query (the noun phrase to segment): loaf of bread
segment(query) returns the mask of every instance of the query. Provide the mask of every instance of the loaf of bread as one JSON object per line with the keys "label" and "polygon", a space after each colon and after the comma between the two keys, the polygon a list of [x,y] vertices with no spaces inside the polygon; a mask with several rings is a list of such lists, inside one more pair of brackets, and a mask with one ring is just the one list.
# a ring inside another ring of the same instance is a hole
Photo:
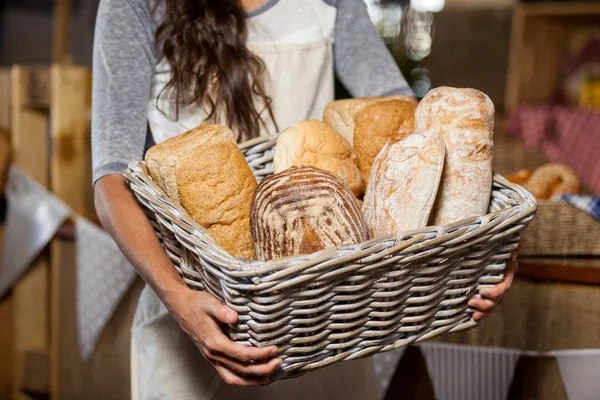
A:
{"label": "loaf of bread", "polygon": [[354,137],[354,148],[358,157],[359,165],[365,185],[368,185],[372,165],[376,157],[387,142],[391,139],[401,139],[414,131],[414,115],[416,106],[413,101],[407,100],[388,100],[390,101],[378,102],[365,107],[356,114],[356,123]]}
{"label": "loaf of bread", "polygon": [[367,229],[357,202],[351,191],[337,175],[311,167],[298,167],[294,166],[280,173],[269,177],[262,181],[255,193],[252,206],[251,221],[251,230],[258,259],[265,261],[289,256],[314,253],[322,249],[361,242],[367,239]]}
{"label": "loaf of bread", "polygon": [[381,101],[396,100],[407,100],[412,101],[410,97],[399,95],[393,96],[358,98],[338,100],[331,102],[326,106],[323,116],[323,121],[339,133],[352,145],[354,143],[355,119],[357,113],[365,107]]}
{"label": "loaf of bread", "polygon": [[358,165],[357,157],[349,143],[343,137],[327,124],[316,120],[310,120],[301,122],[286,129],[278,138],[274,156],[274,172],[279,173],[293,166],[310,166],[333,173],[343,179],[345,183],[352,191],[357,198],[363,195],[364,187]]}
{"label": "loaf of bread", "polygon": [[372,238],[398,233],[426,226],[437,194],[443,169],[445,150],[444,142],[437,134],[430,132],[412,134],[401,140],[392,139],[383,148],[374,162],[370,182],[363,203],[363,213]]}
{"label": "loaf of bread", "polygon": [[549,199],[562,194],[575,194],[579,193],[581,184],[574,171],[569,167],[565,165],[557,163],[549,163],[541,166],[535,170],[524,186],[527,189],[538,199]]}
{"label": "loaf of bread", "polygon": [[235,137],[232,131],[223,125],[203,124],[196,128],[157,144],[150,148],[145,155],[145,160],[149,174],[152,178],[165,192],[172,200],[180,201],[176,179],[176,172],[177,166],[186,160],[200,148],[209,142],[229,141],[235,144]]}
{"label": "loaf of bread", "polygon": [[252,198],[257,186],[256,180],[244,157],[235,142],[228,140],[217,140],[208,142],[194,151],[182,162],[176,168],[177,189],[183,206],[191,217],[207,229],[218,244],[235,257],[249,259],[255,259],[255,254],[250,232],[250,215]]}
{"label": "loaf of bread", "polygon": [[416,110],[415,123],[418,132],[432,131],[436,133],[444,140],[446,148],[445,164],[441,184],[433,213],[432,223],[438,225],[447,224],[471,217],[485,215],[490,201],[492,182],[492,158],[494,111],[494,105],[487,95],[477,90],[442,87],[432,90],[423,98]]}

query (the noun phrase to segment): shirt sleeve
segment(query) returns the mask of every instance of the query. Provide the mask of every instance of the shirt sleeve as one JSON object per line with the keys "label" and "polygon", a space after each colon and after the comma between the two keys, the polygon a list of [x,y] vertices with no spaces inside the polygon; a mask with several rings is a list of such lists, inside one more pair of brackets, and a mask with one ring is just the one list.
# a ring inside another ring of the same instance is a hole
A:
{"label": "shirt sleeve", "polygon": [[371,22],[364,0],[336,0],[337,14],[334,35],[334,53],[336,73],[348,91],[355,97],[382,96],[400,94],[414,96],[414,94],[379,34]]}
{"label": "shirt sleeve", "polygon": [[95,182],[104,175],[122,173],[131,159],[142,159],[147,131],[147,105],[157,60],[154,42],[155,24],[148,0],[101,0],[96,21],[93,56],[92,129],[92,146],[93,180]]}

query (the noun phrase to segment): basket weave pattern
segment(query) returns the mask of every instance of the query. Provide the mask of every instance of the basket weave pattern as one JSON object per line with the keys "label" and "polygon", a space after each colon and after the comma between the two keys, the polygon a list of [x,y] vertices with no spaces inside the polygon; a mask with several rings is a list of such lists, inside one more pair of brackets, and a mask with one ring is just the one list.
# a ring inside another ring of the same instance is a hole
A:
{"label": "basket weave pattern", "polygon": [[[443,227],[431,227],[310,254],[265,262],[236,259],[219,247],[204,228],[192,220],[178,204],[174,204],[153,182],[142,162],[131,162],[124,174],[177,270],[191,288],[210,292],[239,313],[239,322],[229,327],[228,333],[234,341],[255,346],[278,345],[283,363],[272,380],[288,378],[341,361],[361,358],[431,338],[445,332],[461,330],[475,325],[467,302],[481,287],[501,282],[506,263],[519,241],[519,232],[533,219],[537,206],[532,194],[496,175],[488,214]],[[275,140],[257,139],[240,146],[258,180],[273,173],[272,164]]]}

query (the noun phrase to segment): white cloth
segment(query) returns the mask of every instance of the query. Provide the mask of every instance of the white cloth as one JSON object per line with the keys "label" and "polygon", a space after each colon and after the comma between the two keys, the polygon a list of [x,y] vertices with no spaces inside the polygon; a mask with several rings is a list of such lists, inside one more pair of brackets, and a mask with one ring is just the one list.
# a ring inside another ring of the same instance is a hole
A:
{"label": "white cloth", "polygon": [[572,350],[558,351],[554,352],[565,389],[570,400],[597,400],[600,396],[600,350],[587,349],[585,350]]}
{"label": "white cloth", "polygon": [[14,166],[10,170],[6,194],[8,202],[7,214],[4,237],[2,245],[4,249],[0,266],[0,299],[12,286],[26,271],[37,255],[44,249],[67,219],[72,210],[51,192],[21,170]]}
{"label": "white cloth", "polygon": [[87,360],[95,348],[98,338],[130,286],[135,280],[136,272],[122,254],[111,236],[93,223],[82,218],[76,220],[76,245],[77,309],[78,336],[80,351],[83,360]]}
{"label": "white cloth", "polygon": [[[307,399],[316,400],[338,398],[367,400],[376,398],[376,389],[371,359],[343,363],[311,373],[296,379],[277,382],[271,385],[251,390],[229,386],[224,383],[213,368],[202,356],[188,337],[171,318],[166,308],[150,288],[146,287],[141,295],[132,332],[132,399],[176,399],[180,400],[235,399]],[[318,0],[287,0],[278,2],[266,12],[249,20],[249,48],[264,61],[268,75],[267,90],[273,101],[273,112],[280,128],[311,118],[320,118],[325,107],[334,97],[334,79],[332,41],[335,9]],[[148,106],[149,123],[156,143],[172,137],[198,125],[205,117],[201,107],[190,107],[180,111],[178,120],[169,117],[165,103],[156,107],[157,96],[171,76],[167,65],[163,62],[159,67]],[[269,26],[277,21],[294,21],[285,34],[270,39]],[[272,125],[260,133],[266,135],[276,133]]]}

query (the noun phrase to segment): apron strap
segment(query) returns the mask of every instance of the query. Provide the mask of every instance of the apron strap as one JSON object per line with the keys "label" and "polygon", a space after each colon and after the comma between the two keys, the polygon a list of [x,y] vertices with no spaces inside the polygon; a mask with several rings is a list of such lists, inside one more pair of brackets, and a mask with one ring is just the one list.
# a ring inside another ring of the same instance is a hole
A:
{"label": "apron strap", "polygon": [[328,42],[332,42],[332,38],[331,38],[329,33],[328,28],[323,11],[322,4],[322,0],[310,0],[308,1],[314,12],[321,27],[323,35]]}

